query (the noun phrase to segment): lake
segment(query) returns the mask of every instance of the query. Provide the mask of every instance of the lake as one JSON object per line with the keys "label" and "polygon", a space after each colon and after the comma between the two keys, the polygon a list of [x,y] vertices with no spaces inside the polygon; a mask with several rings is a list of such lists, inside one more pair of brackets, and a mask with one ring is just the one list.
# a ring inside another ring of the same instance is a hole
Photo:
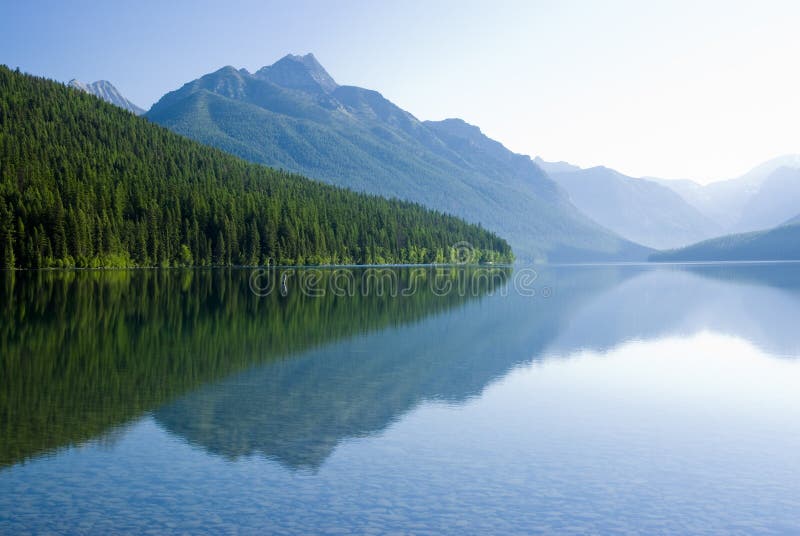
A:
{"label": "lake", "polygon": [[413,268],[333,270],[160,270],[0,273],[0,533],[131,533],[312,533],[511,534],[515,533],[800,534],[800,264],[689,266],[592,266],[517,268]]}

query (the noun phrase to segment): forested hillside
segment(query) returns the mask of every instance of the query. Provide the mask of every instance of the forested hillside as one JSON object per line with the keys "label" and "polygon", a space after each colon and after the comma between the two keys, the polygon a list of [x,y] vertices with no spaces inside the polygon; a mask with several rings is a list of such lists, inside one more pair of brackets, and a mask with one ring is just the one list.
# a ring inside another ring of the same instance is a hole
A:
{"label": "forested hillside", "polygon": [[508,261],[512,258],[508,243],[480,227],[412,203],[355,193],[247,162],[182,137],[97,98],[58,83],[12,71],[0,65],[0,266],[9,267],[222,265],[422,262],[447,262],[456,254],[452,244],[468,241],[476,250],[475,260]]}
{"label": "forested hillside", "polygon": [[339,86],[311,54],[304,56],[288,56],[253,73],[228,66],[194,80],[163,96],[146,114],[148,118],[180,134],[254,162],[285,169],[352,190],[407,200],[478,223],[508,239],[520,259],[561,262],[613,260],[644,260],[651,250],[621,238],[588,218],[573,205],[566,194],[527,156],[516,154],[483,134],[478,128],[458,120],[422,122],[375,91],[352,86]]}
{"label": "forested hillside", "polygon": [[729,235],[704,241],[684,248],[656,253],[651,256],[649,260],[664,262],[700,262],[723,261],[800,261],[800,223],[789,223],[769,230]]}

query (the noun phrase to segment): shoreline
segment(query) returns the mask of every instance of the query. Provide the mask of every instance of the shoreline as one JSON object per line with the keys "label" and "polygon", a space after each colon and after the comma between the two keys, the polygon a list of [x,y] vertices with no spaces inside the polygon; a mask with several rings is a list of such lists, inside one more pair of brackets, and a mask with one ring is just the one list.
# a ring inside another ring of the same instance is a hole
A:
{"label": "shoreline", "polygon": [[238,270],[251,269],[275,270],[280,269],[316,269],[367,268],[404,268],[425,267],[429,268],[442,267],[482,267],[513,268],[515,264],[503,263],[425,263],[411,264],[394,263],[390,264],[338,264],[316,265],[272,265],[268,266],[258,265],[215,265],[205,266],[201,265],[191,266],[171,266],[167,267],[155,266],[107,267],[72,267],[60,268],[56,267],[34,268],[0,268],[0,272],[67,272],[90,271],[122,271],[145,270],[209,270],[232,269]]}

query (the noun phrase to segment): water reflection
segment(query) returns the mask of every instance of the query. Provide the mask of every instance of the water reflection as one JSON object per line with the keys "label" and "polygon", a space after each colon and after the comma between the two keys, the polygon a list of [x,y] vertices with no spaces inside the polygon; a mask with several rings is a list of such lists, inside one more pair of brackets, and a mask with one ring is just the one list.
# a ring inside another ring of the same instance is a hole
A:
{"label": "water reflection", "polygon": [[[692,265],[652,268],[633,267],[621,268],[628,276],[620,278],[620,283],[591,298],[571,314],[569,320],[549,347],[549,352],[567,355],[581,348],[605,351],[629,340],[649,340],[674,335],[686,336],[705,331],[712,331],[744,338],[770,354],[792,356],[800,355],[800,340],[795,321],[800,317],[800,264],[790,263],[771,264],[717,265]],[[574,272],[592,268],[573,268]]]}
{"label": "water reflection", "polygon": [[[436,293],[431,290],[462,277],[469,268],[454,269],[408,269],[395,271],[400,289],[414,287],[418,291],[395,296],[360,287],[372,281],[354,276],[352,292],[314,296],[300,290],[301,277],[287,278],[288,292],[273,292],[258,297],[251,289],[251,271],[240,270],[68,272],[4,272],[0,291],[0,467],[65,446],[78,444],[108,432],[181,394],[260,363],[285,358],[302,351],[351,336],[410,323],[450,310],[504,285],[508,269],[491,269],[492,277],[480,277],[471,292]],[[332,276],[330,271],[319,271],[323,283]],[[278,272],[271,272],[272,286],[277,288]]]}
{"label": "water reflection", "polygon": [[521,363],[588,349],[603,353],[630,340],[658,339],[674,335],[686,336],[709,330],[744,337],[769,352],[796,356],[800,348],[794,321],[800,311],[800,303],[789,271],[795,267],[774,265],[736,269],[711,267],[656,269],[637,267],[579,267],[548,270],[540,273],[541,283],[556,289],[552,297],[533,299],[512,294],[428,320],[420,325],[381,332],[263,367],[254,368],[222,382],[202,388],[156,412],[157,421],[169,431],[210,452],[230,458],[259,454],[294,468],[318,468],[342,439],[365,436],[380,431],[424,400],[441,400],[458,403],[478,395],[486,386]]}
{"label": "water reflection", "polygon": [[[318,468],[342,439],[376,433],[426,399],[458,403],[480,394],[486,386],[519,364],[587,349],[604,352],[630,340],[646,340],[711,331],[743,337],[772,355],[800,355],[796,318],[800,317],[800,279],[796,264],[653,267],[621,266],[552,268],[539,270],[539,287],[553,289],[553,296],[520,296],[504,284],[509,271],[497,270],[502,279],[483,279],[476,295],[451,292],[440,296],[427,285],[418,285],[421,291],[393,296],[357,290],[346,295],[311,296],[300,291],[301,277],[288,279],[292,292],[256,296],[251,290],[249,271],[159,271],[7,273],[4,279],[0,339],[2,374],[0,466],[63,446],[74,445],[108,433],[151,409],[165,429],[213,453],[232,459],[257,453],[295,468]],[[403,288],[413,287],[414,270],[394,270]],[[503,288],[507,291],[481,303],[473,298]],[[456,280],[458,272],[439,270],[438,276]]]}
{"label": "water reflection", "polygon": [[[554,291],[546,297],[490,292],[509,287],[507,275],[475,296],[422,294],[407,300],[384,296],[311,298],[292,292],[255,299],[246,274],[225,271],[28,275],[41,279],[4,286],[2,340],[2,446],[7,466],[0,473],[0,531],[165,532],[319,533],[328,530],[431,533],[797,533],[800,502],[799,337],[794,324],[800,310],[798,265],[665,267],[554,267],[540,270],[537,286]],[[30,457],[75,443],[48,456]]]}

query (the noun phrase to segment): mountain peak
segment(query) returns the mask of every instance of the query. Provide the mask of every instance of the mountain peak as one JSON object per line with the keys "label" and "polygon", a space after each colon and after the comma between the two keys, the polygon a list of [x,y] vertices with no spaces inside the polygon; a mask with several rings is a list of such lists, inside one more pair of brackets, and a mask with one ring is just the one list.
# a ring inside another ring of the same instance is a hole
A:
{"label": "mountain peak", "polygon": [[137,115],[143,114],[144,110],[134,104],[122,95],[112,83],[106,80],[100,80],[88,84],[76,79],[71,79],[68,83],[68,87],[72,87],[100,98],[110,103],[125,109]]}
{"label": "mountain peak", "polygon": [[289,61],[301,63],[309,69],[320,69],[324,71],[324,69],[313,54],[314,53],[308,53],[304,55],[287,54],[275,63],[277,64],[285,61]]}
{"label": "mountain peak", "polygon": [[762,163],[749,171],[737,180],[759,186],[773,173],[782,168],[800,169],[800,154],[786,154],[771,159]]}
{"label": "mountain peak", "polygon": [[250,76],[250,74],[244,69],[238,69],[232,66],[228,65],[204,76],[200,79],[209,79],[217,81],[236,81],[241,84],[242,80]]}
{"label": "mountain peak", "polygon": [[262,68],[256,72],[254,76],[267,80],[283,87],[305,91],[329,93],[336,89],[338,85],[335,81],[318,61],[313,54],[309,53],[303,56],[290,54],[285,56],[272,65]]}
{"label": "mountain peak", "polygon": [[81,90],[87,93],[91,93],[89,86],[85,83],[79,80],[73,78],[69,81],[67,85],[74,88]]}

